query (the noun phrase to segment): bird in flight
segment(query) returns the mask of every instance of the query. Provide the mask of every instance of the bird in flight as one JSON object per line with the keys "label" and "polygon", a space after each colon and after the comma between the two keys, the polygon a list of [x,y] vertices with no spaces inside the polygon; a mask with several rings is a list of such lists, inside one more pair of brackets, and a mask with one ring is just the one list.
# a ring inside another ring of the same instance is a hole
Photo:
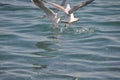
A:
{"label": "bird in flight", "polygon": [[81,20],[79,18],[75,18],[74,16],[74,12],[78,10],[78,9],[83,7],[89,4],[95,0],[88,0],[84,2],[81,2],[76,5],[72,8],[71,9],[70,4],[67,4],[67,6],[65,8],[62,6],[58,4],[52,2],[44,1],[44,2],[49,4],[53,6],[57,9],[63,11],[65,14],[65,20],[63,20],[60,22],[65,23],[65,27],[67,23],[68,25],[69,23],[69,25],[75,22]]}
{"label": "bird in flight", "polygon": [[[52,22],[54,27],[57,28],[58,28],[58,24],[60,20],[60,18],[57,13],[58,12],[55,12],[51,9],[46,6],[45,7],[44,0],[32,0],[32,2],[46,13],[45,17],[46,17]],[[63,0],[60,6],[64,6],[64,5],[66,1],[67,0]]]}

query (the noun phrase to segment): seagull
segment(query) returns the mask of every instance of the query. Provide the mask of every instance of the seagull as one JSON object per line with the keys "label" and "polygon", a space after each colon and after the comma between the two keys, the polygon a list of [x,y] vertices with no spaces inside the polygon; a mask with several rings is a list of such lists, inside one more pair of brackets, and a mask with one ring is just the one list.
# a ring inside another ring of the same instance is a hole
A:
{"label": "seagull", "polygon": [[[71,9],[70,4],[67,4],[65,9],[63,6],[62,6],[58,4],[51,2],[43,1],[53,6],[59,10],[63,11],[65,14],[65,18],[66,16],[65,20],[62,20],[61,22],[66,24],[70,24],[69,25],[75,22],[81,20],[79,18],[75,18],[73,13],[78,10],[78,9],[83,7],[87,5],[88,4],[89,4],[95,0],[86,0],[88,1],[78,3],[77,5],[72,8]],[[65,24],[65,26],[66,26],[66,25]]]}
{"label": "seagull", "polygon": [[[63,0],[61,4],[59,5],[64,6],[66,2],[66,1],[67,0]],[[58,13],[59,10],[55,8],[51,8],[55,10],[53,11],[56,13]],[[47,17],[48,16],[44,15],[40,17],[43,19]]]}
{"label": "seagull", "polygon": [[[45,5],[43,1],[45,0],[32,0],[33,3],[44,11],[46,14],[44,17],[46,17],[52,22],[54,27],[57,28],[58,28],[58,24],[60,20],[60,18],[57,13],[58,12],[55,12],[47,7]],[[65,6],[64,5],[66,1],[67,0],[63,0],[63,3],[62,1],[61,6]]]}

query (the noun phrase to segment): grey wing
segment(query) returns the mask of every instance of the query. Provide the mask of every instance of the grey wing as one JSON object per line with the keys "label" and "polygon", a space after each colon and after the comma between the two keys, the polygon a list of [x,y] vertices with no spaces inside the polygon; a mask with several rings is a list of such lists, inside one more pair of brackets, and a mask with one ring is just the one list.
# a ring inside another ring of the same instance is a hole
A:
{"label": "grey wing", "polygon": [[70,14],[78,10],[78,9],[83,7],[89,4],[95,0],[88,0],[84,2],[81,2],[72,8],[69,12]]}
{"label": "grey wing", "polygon": [[62,6],[58,4],[51,2],[47,2],[47,1],[45,2],[53,6],[57,9],[65,12],[65,8]]}
{"label": "grey wing", "polygon": [[43,0],[32,0],[34,4],[40,8],[49,16],[50,15],[55,16],[56,15],[55,12],[54,12],[50,9],[45,6],[43,2]]}
{"label": "grey wing", "polygon": [[44,7],[44,3],[42,1],[36,0],[31,0],[34,4],[40,8],[43,8]]}
{"label": "grey wing", "polygon": [[64,6],[66,2],[66,0],[63,0],[61,4],[61,6]]}
{"label": "grey wing", "polygon": [[[63,0],[61,4],[59,5],[64,6],[66,2],[66,1],[67,0]],[[54,8],[56,13],[59,11],[58,9]]]}
{"label": "grey wing", "polygon": [[56,8],[53,8],[56,13],[60,10],[64,11],[64,6],[66,2],[66,0],[63,0],[61,4],[57,4],[52,2],[46,1],[44,1],[44,2],[53,6],[54,7]]}

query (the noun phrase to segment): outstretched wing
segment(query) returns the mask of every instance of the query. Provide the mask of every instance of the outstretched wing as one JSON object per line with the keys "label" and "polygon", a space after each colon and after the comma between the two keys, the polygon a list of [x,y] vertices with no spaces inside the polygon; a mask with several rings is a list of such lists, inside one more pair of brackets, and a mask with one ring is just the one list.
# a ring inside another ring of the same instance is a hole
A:
{"label": "outstretched wing", "polygon": [[[59,5],[62,6],[63,6],[63,8],[66,2],[66,0],[63,0],[61,4]],[[58,13],[59,10],[55,8],[55,12]]]}
{"label": "outstretched wing", "polygon": [[60,9],[56,8],[56,5],[59,6],[64,7],[64,6],[66,2],[66,0],[64,0],[60,3],[62,4],[58,4],[50,2],[43,0],[44,2],[49,4],[55,7],[55,8],[52,8],[54,12],[55,11],[57,14],[59,10]]}
{"label": "outstretched wing", "polygon": [[44,5],[42,1],[36,0],[31,0],[34,4],[40,8],[42,8]]}
{"label": "outstretched wing", "polygon": [[66,11],[64,7],[58,4],[51,2],[44,1],[47,3],[53,6],[59,10],[64,11],[66,14]]}
{"label": "outstretched wing", "polygon": [[43,0],[32,0],[33,3],[40,8],[49,16],[55,16],[57,14],[55,12],[45,6]]}
{"label": "outstretched wing", "polygon": [[69,12],[69,14],[70,14],[78,10],[78,9],[83,7],[89,4],[95,0],[88,0],[84,2],[81,2],[72,8]]}
{"label": "outstretched wing", "polygon": [[66,2],[66,0],[63,0],[61,4],[61,6],[64,6]]}

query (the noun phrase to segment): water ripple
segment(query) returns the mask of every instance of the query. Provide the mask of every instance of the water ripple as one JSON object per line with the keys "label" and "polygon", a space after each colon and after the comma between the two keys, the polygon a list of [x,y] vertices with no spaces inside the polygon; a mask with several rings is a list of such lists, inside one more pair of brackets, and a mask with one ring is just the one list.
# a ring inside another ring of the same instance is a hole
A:
{"label": "water ripple", "polygon": [[[106,1],[108,0],[100,1],[102,0],[96,0],[91,4],[81,9],[75,13],[75,17],[80,17],[80,21],[65,28],[64,29],[64,24],[60,24],[58,29],[53,29],[51,23],[46,19],[41,19],[40,16],[44,15],[42,10],[37,8],[30,0],[4,0],[0,2],[0,60],[0,79],[3,80],[119,80],[120,70],[120,32],[119,28],[120,24],[120,19],[119,15],[120,13],[119,6],[120,0],[111,1],[113,0]],[[67,0],[72,4],[76,4],[79,0]],[[54,8],[50,5],[51,9]],[[54,2],[60,2],[59,0]],[[54,0],[49,0],[52,1]]]}

